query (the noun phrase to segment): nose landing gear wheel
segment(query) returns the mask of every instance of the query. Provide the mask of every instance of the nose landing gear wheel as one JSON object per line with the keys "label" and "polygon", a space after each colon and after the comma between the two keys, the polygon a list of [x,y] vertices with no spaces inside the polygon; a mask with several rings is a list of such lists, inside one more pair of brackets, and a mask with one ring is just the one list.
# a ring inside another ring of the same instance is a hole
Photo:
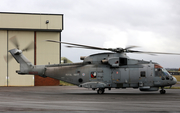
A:
{"label": "nose landing gear wheel", "polygon": [[104,88],[99,88],[97,91],[98,94],[104,94],[105,90]]}

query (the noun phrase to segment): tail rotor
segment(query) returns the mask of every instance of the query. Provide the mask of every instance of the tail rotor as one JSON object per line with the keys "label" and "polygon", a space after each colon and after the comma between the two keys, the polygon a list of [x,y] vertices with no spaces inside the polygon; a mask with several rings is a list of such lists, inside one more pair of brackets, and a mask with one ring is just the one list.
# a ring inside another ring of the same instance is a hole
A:
{"label": "tail rotor", "polygon": [[[16,36],[14,36],[9,39],[11,43],[15,46],[16,49],[20,50],[19,46],[20,48],[20,46]],[[31,50],[34,49],[34,42],[33,41],[31,42],[23,49],[22,48],[22,52],[26,51],[26,52]],[[13,58],[12,55],[8,54],[6,55],[4,55],[4,59],[6,62],[11,60]]]}

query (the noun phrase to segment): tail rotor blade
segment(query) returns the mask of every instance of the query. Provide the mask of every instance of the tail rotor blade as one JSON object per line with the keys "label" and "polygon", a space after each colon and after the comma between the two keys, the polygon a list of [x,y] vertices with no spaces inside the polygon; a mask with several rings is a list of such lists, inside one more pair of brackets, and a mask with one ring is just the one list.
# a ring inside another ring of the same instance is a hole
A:
{"label": "tail rotor blade", "polygon": [[28,46],[23,49],[22,51],[28,51],[32,49],[34,49],[34,43],[32,41]]}
{"label": "tail rotor blade", "polygon": [[[19,50],[19,44],[17,39],[16,36],[14,36],[9,39],[12,44]],[[29,42],[29,45],[25,47],[22,51],[28,51],[34,49],[34,43],[33,40],[30,44]],[[13,58],[12,55],[8,54],[9,55],[4,55],[4,60],[7,62],[11,60]]]}
{"label": "tail rotor blade", "polygon": [[19,44],[17,40],[16,36],[14,36],[10,38],[11,43],[18,49],[19,49]]}
{"label": "tail rotor blade", "polygon": [[12,55],[8,54],[9,55],[4,55],[4,59],[6,62],[6,63],[11,60],[12,60],[13,56],[12,58]]}

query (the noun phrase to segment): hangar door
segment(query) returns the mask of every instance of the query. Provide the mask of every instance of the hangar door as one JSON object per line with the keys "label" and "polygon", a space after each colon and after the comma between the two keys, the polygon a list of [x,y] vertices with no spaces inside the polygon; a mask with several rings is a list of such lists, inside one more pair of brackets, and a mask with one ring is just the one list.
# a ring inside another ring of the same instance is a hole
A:
{"label": "hangar door", "polygon": [[0,74],[1,72],[0,77],[0,86],[7,86],[7,64],[4,59],[4,55],[8,54],[7,53],[7,31],[3,30],[0,30],[0,39],[1,37],[0,46],[1,50],[0,61]]}
{"label": "hangar door", "polygon": [[[34,86],[34,76],[32,75],[19,75],[13,71],[19,70],[19,65],[13,58],[12,60],[8,62],[8,75],[9,77],[8,86]],[[14,36],[16,36],[19,43],[19,48],[22,49],[26,47],[29,43],[34,41],[34,32],[32,31],[8,31],[8,39]],[[29,61],[33,63],[34,59],[34,51],[33,49],[27,52],[23,52],[23,53],[29,60]],[[15,48],[13,44],[10,42],[9,41],[8,46],[9,50]]]}
{"label": "hangar door", "polygon": [[[36,58],[35,60],[35,64],[38,65],[43,65],[54,64],[58,64],[60,60],[58,59],[60,59],[59,55],[60,51],[60,47],[59,44],[47,42],[45,40],[49,39],[53,40],[57,40],[58,41],[60,36],[60,32],[36,32],[36,40],[35,38],[36,45],[37,49],[36,47],[35,58]],[[54,85],[58,86],[59,84],[59,80],[47,77],[48,78],[45,78],[35,75],[35,84],[33,85],[38,86],[54,86]]]}
{"label": "hangar door", "polygon": [[[1,48],[5,48],[4,49],[0,51],[2,51],[1,59],[1,65],[0,63],[1,69],[2,76],[1,74],[0,79],[0,86],[34,86],[34,76],[32,75],[18,75],[16,72],[16,70],[19,70],[20,65],[13,59],[11,59],[6,62],[5,62],[4,58],[2,58],[5,55],[9,54],[9,56],[11,56],[10,53],[6,51],[16,48],[10,41],[10,38],[14,36],[16,36],[19,44],[19,48],[22,49],[26,47],[29,43],[34,41],[34,32],[32,31],[0,31],[1,41],[0,40]],[[23,53],[33,64],[34,60],[34,51],[32,48],[32,50],[27,52],[23,52]]]}

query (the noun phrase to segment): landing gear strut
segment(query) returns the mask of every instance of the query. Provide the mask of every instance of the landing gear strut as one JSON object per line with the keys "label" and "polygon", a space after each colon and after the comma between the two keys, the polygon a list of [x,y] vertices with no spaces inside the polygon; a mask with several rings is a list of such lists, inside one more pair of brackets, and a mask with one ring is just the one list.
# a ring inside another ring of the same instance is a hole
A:
{"label": "landing gear strut", "polygon": [[160,94],[165,94],[166,92],[164,89],[164,87],[161,87]]}
{"label": "landing gear strut", "polygon": [[98,94],[104,94],[105,90],[104,88],[99,88],[97,91]]}

